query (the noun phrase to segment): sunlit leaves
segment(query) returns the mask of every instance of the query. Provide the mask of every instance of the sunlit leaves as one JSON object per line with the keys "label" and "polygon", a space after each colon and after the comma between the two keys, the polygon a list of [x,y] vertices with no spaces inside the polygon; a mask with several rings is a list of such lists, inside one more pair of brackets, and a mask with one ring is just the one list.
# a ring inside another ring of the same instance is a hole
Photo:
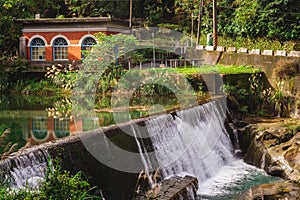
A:
{"label": "sunlit leaves", "polygon": [[9,9],[13,7],[13,1],[12,0],[8,0],[4,2],[3,6],[5,9]]}

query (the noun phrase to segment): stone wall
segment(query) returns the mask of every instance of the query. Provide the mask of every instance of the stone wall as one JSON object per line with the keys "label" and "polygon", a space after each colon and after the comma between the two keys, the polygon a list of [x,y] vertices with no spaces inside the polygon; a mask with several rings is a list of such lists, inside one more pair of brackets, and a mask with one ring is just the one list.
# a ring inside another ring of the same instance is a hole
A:
{"label": "stone wall", "polygon": [[[187,53],[185,58],[190,59],[197,59],[201,58],[204,60],[204,64],[208,64],[213,65],[217,64],[226,65],[250,65],[262,69],[266,75],[271,84],[275,87],[276,78],[274,74],[274,70],[276,66],[279,61],[294,62],[298,63],[300,66],[300,51],[292,51],[288,52],[284,51],[260,50],[258,49],[250,50],[243,48],[238,49],[234,48],[227,48],[229,49],[219,47],[216,51],[205,50],[203,47],[196,49],[188,49]],[[296,85],[300,85],[300,71],[296,78]]]}
{"label": "stone wall", "polygon": [[[284,56],[283,56],[262,55],[243,53],[239,53],[223,52],[219,60],[218,64],[227,65],[250,65],[255,67],[260,68],[263,70],[271,84],[274,86],[277,77],[275,76],[274,71],[276,67],[278,62],[283,60],[287,62],[297,62],[300,66],[300,57]],[[297,83],[299,80],[299,74],[297,78]]]}
{"label": "stone wall", "polygon": [[[112,142],[119,147],[128,151],[138,153],[137,145],[135,139],[122,131],[119,126],[114,125],[107,128],[97,130],[83,133],[79,136],[76,136],[58,141],[48,146],[48,151],[52,157],[60,157],[62,160],[62,167],[74,173],[82,170],[86,175],[86,176],[91,178],[91,183],[100,187],[103,191],[104,196],[108,199],[116,200],[123,199],[130,199],[133,195],[135,191],[135,187],[139,173],[130,173],[114,169],[100,162],[94,155],[90,153],[91,149],[87,150],[87,146],[82,141],[81,137],[87,137],[91,141],[95,141],[95,145],[105,145],[104,140],[105,140],[104,135]],[[108,146],[107,151],[99,152],[99,156],[103,156],[103,154],[110,154]],[[138,161],[128,158],[123,158],[129,163]],[[141,160],[136,164],[139,165],[141,170],[144,168]],[[126,123],[122,126],[130,126],[130,123],[136,123],[136,121]]]}

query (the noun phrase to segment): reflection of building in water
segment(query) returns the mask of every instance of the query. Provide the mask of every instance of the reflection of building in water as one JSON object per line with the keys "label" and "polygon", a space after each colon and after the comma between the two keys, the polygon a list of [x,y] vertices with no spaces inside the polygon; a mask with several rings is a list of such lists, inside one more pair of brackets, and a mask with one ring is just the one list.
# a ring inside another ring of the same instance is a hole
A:
{"label": "reflection of building in water", "polygon": [[61,118],[57,119],[58,118],[54,119],[54,135],[56,138],[60,138],[70,135],[70,118]]}
{"label": "reflection of building in water", "polygon": [[47,118],[45,117],[34,117],[36,118],[32,118],[31,123],[31,127],[30,131],[33,138],[38,141],[42,141],[48,139],[49,134],[48,133],[47,122]]}
{"label": "reflection of building in water", "polygon": [[51,115],[43,110],[38,111],[26,111],[26,119],[22,125],[22,131],[23,139],[27,141],[26,147],[61,138],[68,136],[75,135],[87,131],[96,129],[100,127],[110,125],[115,123],[111,112],[103,112],[99,113],[95,116],[91,116],[79,118],[74,119],[74,118],[69,116],[65,117],[59,117],[56,115]]}
{"label": "reflection of building in water", "polygon": [[63,117],[57,118],[42,116],[38,117],[31,117],[30,120],[29,131],[30,135],[26,138],[33,144],[41,143],[43,142],[61,138],[71,135],[79,134],[84,131],[95,129],[99,127],[99,119],[95,117],[96,118],[88,118],[75,121],[72,117]]}

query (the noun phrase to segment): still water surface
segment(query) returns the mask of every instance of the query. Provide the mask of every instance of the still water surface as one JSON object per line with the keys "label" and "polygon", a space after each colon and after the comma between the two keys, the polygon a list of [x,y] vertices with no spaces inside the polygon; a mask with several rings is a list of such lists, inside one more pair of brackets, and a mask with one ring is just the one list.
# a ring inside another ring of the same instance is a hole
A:
{"label": "still water surface", "polygon": [[[8,140],[3,142],[6,143],[17,144],[18,149],[24,147],[28,142],[28,146],[41,143],[54,139],[62,138],[71,135],[77,134],[87,130],[91,130],[116,123],[110,107],[111,101],[111,97],[104,97],[93,99],[91,108],[87,109],[87,108],[77,106],[76,109],[81,110],[87,110],[89,114],[88,116],[77,116],[78,111],[74,112],[74,106],[71,98],[65,97],[47,96],[43,97],[29,96],[21,96],[13,95],[9,96],[4,96],[0,97],[0,135],[8,128],[9,128]],[[145,116],[149,114],[151,110],[151,105],[160,105],[161,111],[169,110],[178,106],[178,102],[176,98],[164,97],[145,97],[141,98],[134,98],[129,101],[129,109],[121,108],[118,109],[118,114],[129,115],[129,118],[133,119]],[[0,152],[1,154],[4,148],[0,146]],[[90,104],[88,97],[84,99]]]}

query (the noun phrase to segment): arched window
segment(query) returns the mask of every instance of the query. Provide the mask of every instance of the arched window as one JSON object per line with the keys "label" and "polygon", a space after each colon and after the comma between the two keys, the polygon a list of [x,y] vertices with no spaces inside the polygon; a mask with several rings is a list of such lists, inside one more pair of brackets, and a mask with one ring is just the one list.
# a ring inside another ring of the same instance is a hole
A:
{"label": "arched window", "polygon": [[40,38],[36,38],[32,40],[30,44],[30,54],[31,60],[44,60],[45,58],[45,42]]}
{"label": "arched window", "polygon": [[39,141],[42,141],[47,139],[48,137],[47,119],[46,117],[45,117],[36,117],[32,118],[32,130],[33,138]]}
{"label": "arched window", "polygon": [[53,55],[54,60],[64,60],[68,59],[68,45],[67,41],[63,38],[59,37],[60,38],[55,39],[53,43]]}
{"label": "arched window", "polygon": [[91,37],[89,37],[85,38],[82,42],[81,48],[82,52],[82,58],[86,57],[86,56],[88,53],[96,43],[96,40],[95,39]]}
{"label": "arched window", "polygon": [[56,118],[54,121],[54,133],[56,138],[62,138],[70,135],[70,118]]}

